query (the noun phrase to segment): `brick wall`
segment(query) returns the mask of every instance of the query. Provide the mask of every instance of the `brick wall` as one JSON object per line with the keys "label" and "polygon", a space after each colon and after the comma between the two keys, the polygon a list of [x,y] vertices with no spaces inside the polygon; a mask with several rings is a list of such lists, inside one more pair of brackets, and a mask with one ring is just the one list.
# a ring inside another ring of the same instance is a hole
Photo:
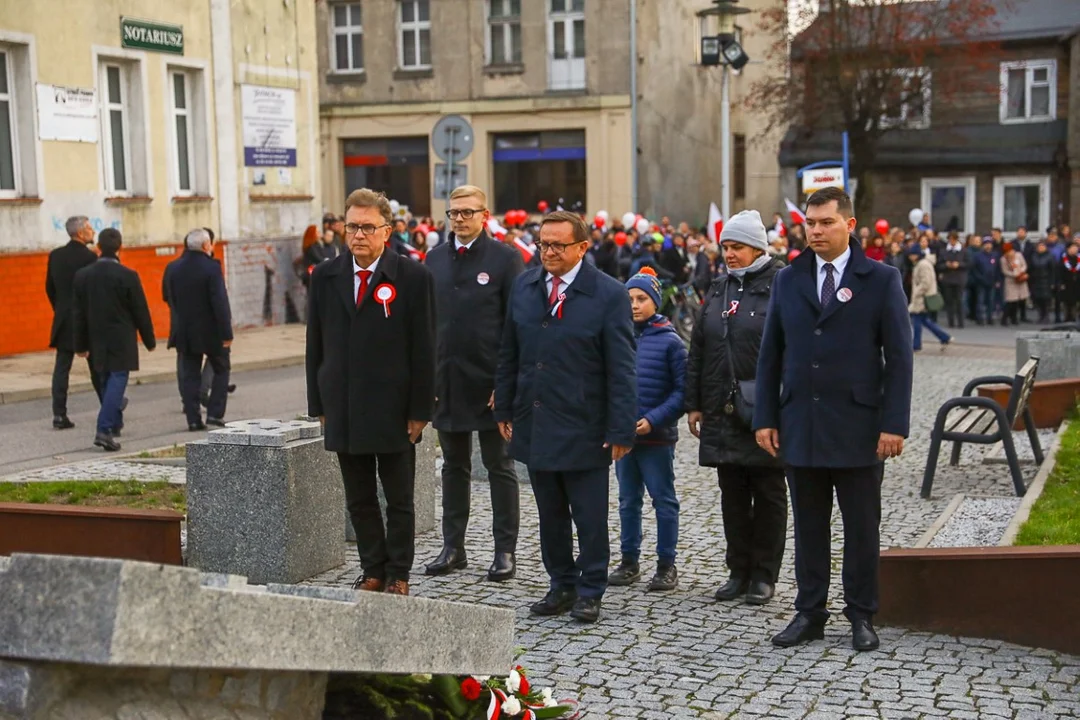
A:
{"label": "brick wall", "polygon": [[234,327],[247,327],[303,321],[306,304],[306,291],[293,266],[294,261],[302,255],[300,237],[289,237],[254,241],[235,241],[228,243],[225,252],[225,263]]}

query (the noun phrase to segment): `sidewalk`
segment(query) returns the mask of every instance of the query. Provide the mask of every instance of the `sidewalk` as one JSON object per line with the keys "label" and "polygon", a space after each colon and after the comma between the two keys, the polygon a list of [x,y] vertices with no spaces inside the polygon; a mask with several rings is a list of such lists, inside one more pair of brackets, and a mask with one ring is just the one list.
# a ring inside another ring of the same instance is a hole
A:
{"label": "sidewalk", "polygon": [[[301,324],[254,328],[236,331],[231,355],[233,372],[299,365],[304,362],[306,325]],[[0,358],[0,404],[6,404],[51,396],[51,381],[54,362],[54,351],[47,351]],[[176,352],[165,348],[165,339],[160,339],[154,352],[148,352],[140,346],[140,370],[132,374],[130,384],[144,384],[160,382],[176,382]],[[92,390],[86,363],[77,357],[71,372],[70,393]]]}

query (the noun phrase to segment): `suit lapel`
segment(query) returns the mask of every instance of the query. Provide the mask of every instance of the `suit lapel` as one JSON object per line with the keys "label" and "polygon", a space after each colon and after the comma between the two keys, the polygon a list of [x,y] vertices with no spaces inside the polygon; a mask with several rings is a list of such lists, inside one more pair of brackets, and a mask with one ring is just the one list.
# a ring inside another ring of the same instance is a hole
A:
{"label": "suit lapel", "polygon": [[352,260],[351,255],[348,257],[341,256],[329,262],[338,263],[337,277],[335,283],[339,295],[344,303],[347,310],[350,314],[354,314],[356,310],[354,278],[352,267]]}
{"label": "suit lapel", "polygon": [[800,272],[795,273],[796,284],[799,292],[820,316],[821,308],[817,288],[817,275],[816,255],[808,250],[792,263],[796,266],[802,258],[806,256],[805,268],[798,268]]}

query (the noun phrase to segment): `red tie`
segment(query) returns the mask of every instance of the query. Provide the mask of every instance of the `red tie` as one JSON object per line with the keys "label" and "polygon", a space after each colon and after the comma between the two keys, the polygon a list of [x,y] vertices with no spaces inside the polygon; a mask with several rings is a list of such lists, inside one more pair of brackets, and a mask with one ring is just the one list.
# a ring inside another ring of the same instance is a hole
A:
{"label": "red tie", "polygon": [[559,287],[561,283],[561,279],[557,276],[552,276],[552,289],[549,298],[549,307],[553,307],[559,299]]}
{"label": "red tie", "polygon": [[464,246],[457,248],[457,253],[459,256],[463,256],[467,254],[468,250],[468,248]]}
{"label": "red tie", "polygon": [[361,270],[356,273],[360,280],[360,283],[356,298],[356,305],[359,309],[367,290],[369,279],[373,273],[371,270]]}

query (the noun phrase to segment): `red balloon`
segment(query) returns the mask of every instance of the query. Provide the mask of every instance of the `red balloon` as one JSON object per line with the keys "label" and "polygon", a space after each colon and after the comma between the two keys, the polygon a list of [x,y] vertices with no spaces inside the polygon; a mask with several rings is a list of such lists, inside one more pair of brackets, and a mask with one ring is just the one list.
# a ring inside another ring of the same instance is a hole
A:
{"label": "red balloon", "polygon": [[549,208],[548,202],[544,200],[540,200],[538,203],[537,208],[540,213],[546,213]]}
{"label": "red balloon", "polygon": [[517,212],[517,218],[518,224],[523,225],[527,223],[529,216],[527,212],[523,209],[519,209]]}
{"label": "red balloon", "polygon": [[594,219],[594,223],[595,227],[602,229],[605,225],[606,221],[603,217],[598,215]]}
{"label": "red balloon", "polygon": [[888,221],[884,219],[878,219],[875,225],[876,230],[880,235],[884,236],[888,234],[890,227]]}
{"label": "red balloon", "polygon": [[627,234],[624,232],[619,232],[614,235],[614,241],[616,245],[621,247],[625,245],[627,241]]}

